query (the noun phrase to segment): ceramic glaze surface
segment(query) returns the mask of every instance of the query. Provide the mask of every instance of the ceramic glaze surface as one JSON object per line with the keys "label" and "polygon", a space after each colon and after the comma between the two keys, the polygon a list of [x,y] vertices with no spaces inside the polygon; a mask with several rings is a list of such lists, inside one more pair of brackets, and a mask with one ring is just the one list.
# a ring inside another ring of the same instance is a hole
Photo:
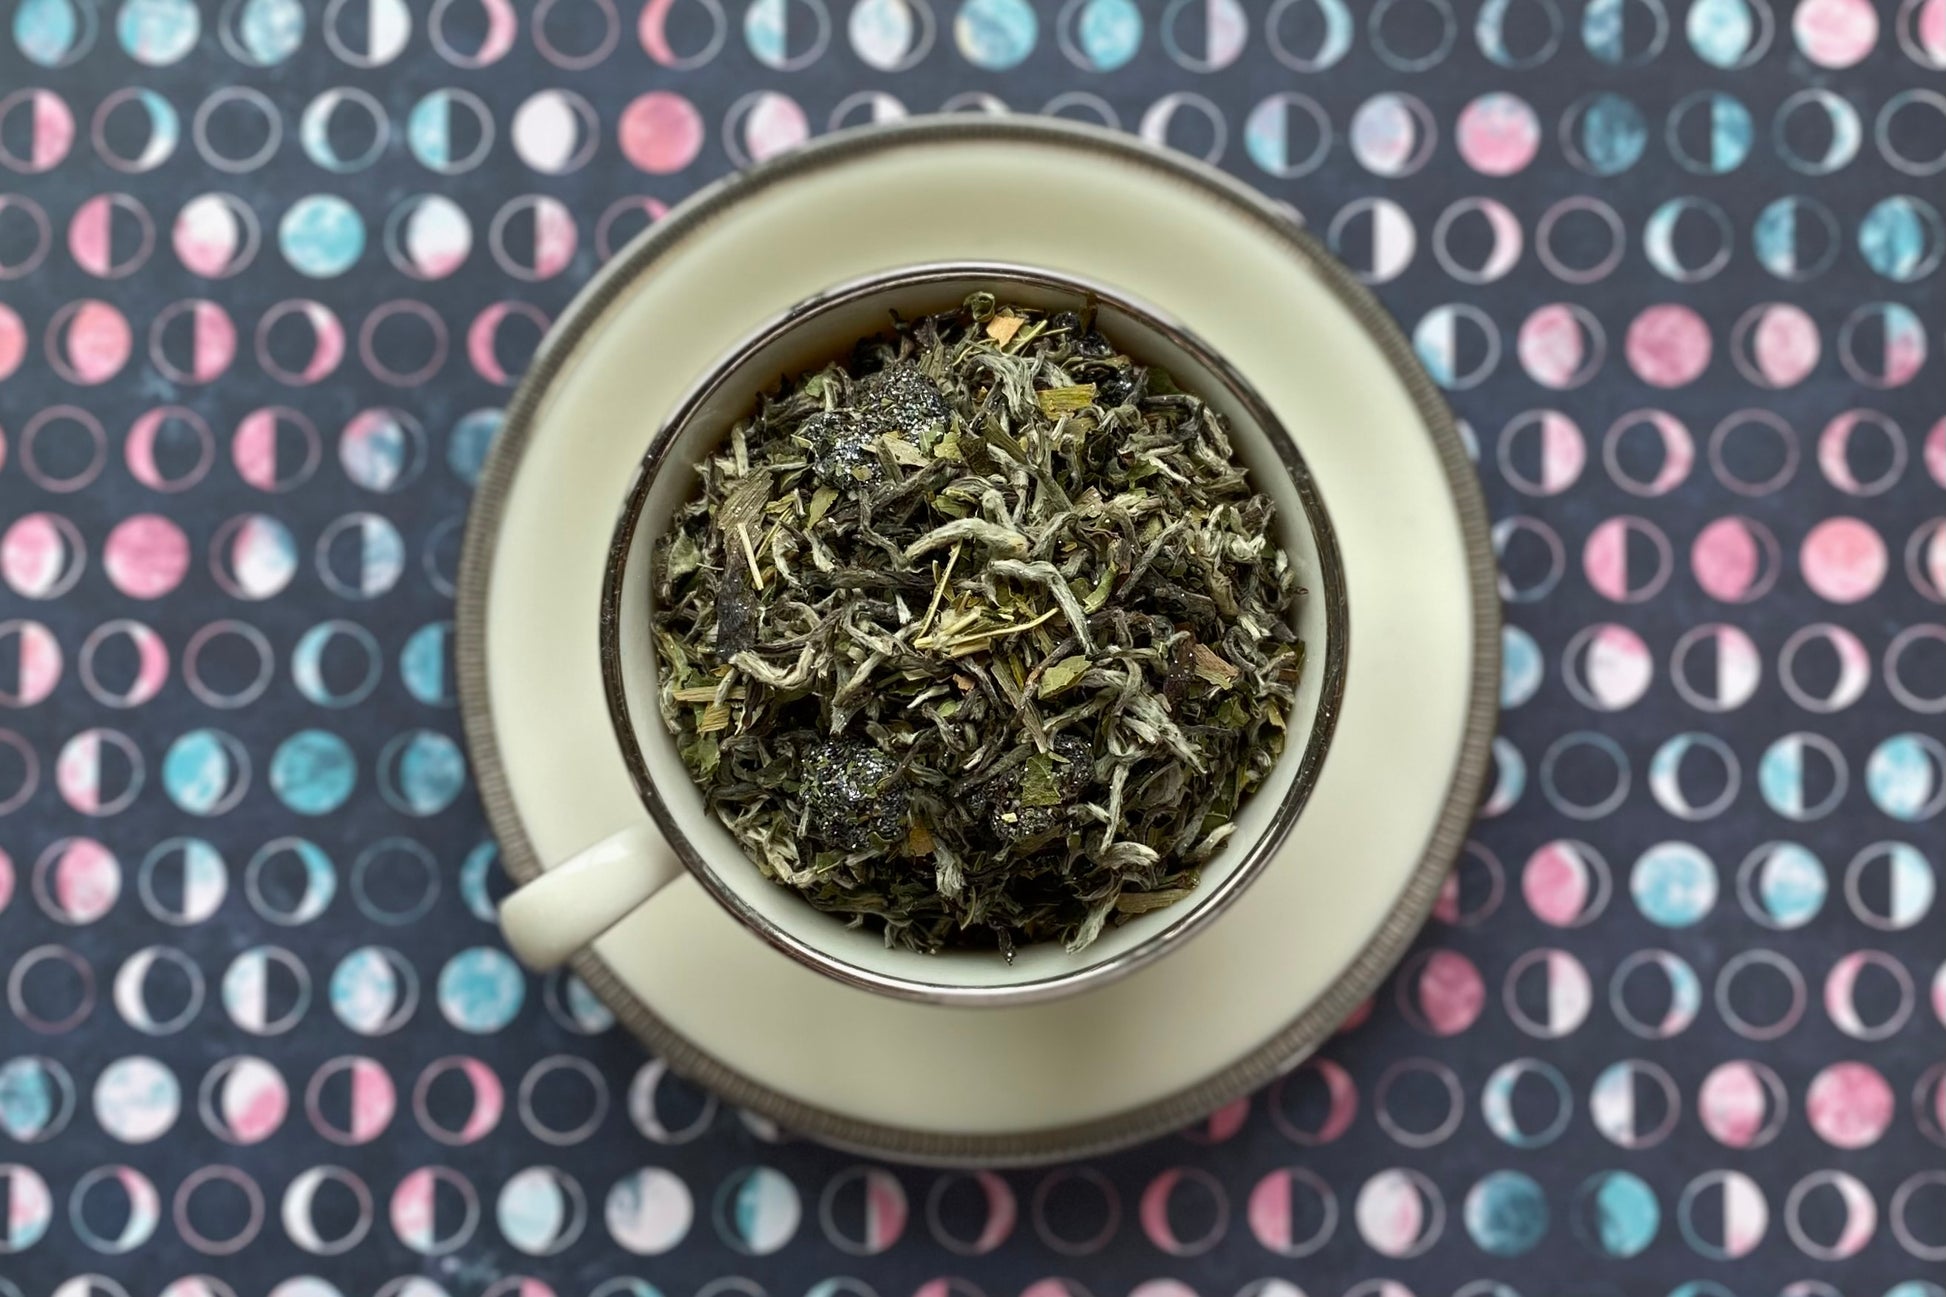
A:
{"label": "ceramic glaze surface", "polygon": [[[1443,818],[1452,833],[1464,817],[1447,805],[1455,781],[1480,779],[1485,733],[1475,734],[1472,772],[1461,771],[1478,622],[1462,516],[1430,425],[1404,378],[1324,275],[1264,213],[1081,132],[1010,139],[964,130],[838,152],[831,165],[776,170],[670,235],[666,256],[655,243],[580,306],[587,332],[566,334],[528,418],[516,418],[520,465],[500,507],[481,631],[492,730],[514,809],[539,861],[556,860],[641,816],[625,769],[581,758],[606,740],[600,680],[550,668],[598,652],[592,609],[610,539],[604,520],[564,506],[632,473],[642,440],[630,430],[637,411],[673,409],[690,381],[783,307],[878,268],[929,263],[958,247],[1112,283],[1138,300],[1156,301],[1245,376],[1303,452],[1321,496],[1348,503],[1339,533],[1349,603],[1361,628],[1327,762],[1277,861],[1198,941],[1088,996],[943,1020],[926,1006],[875,1002],[845,987],[805,979],[681,882],[595,943],[595,953],[649,1011],[635,1026],[723,1086],[738,1076],[766,1078],[783,1104],[943,1137],[997,1138],[1023,1130],[1072,1127],[1160,1104],[1254,1053],[1335,996],[1340,1016],[1356,995],[1338,983],[1388,926],[1395,955],[1401,897],[1418,888],[1408,928],[1432,901],[1422,859]],[[999,235],[979,217],[977,195],[998,183],[1029,184],[1053,196],[1032,230]],[[1144,251],[1186,224],[1210,232],[1196,255],[1157,264]],[[1275,985],[1277,994],[1221,997],[1221,1012],[1183,987]],[[1390,764],[1389,814],[1374,817],[1369,772]],[[669,367],[649,374],[625,360],[653,346]],[[815,234],[815,262],[788,252],[790,234]],[[884,225],[863,228],[853,219],[863,194]],[[698,322],[675,337],[659,326],[672,313]],[[1340,876],[1314,862],[1356,859],[1358,871]],[[796,1028],[808,1015],[830,1024],[813,1040]],[[720,988],[706,1001],[682,990],[699,984]]]}
{"label": "ceramic glaze surface", "polygon": [[[1082,280],[1012,264],[912,266],[836,286],[772,317],[723,355],[677,400],[648,447],[606,555],[598,643],[610,721],[639,795],[691,871],[730,911],[776,946],[818,970],[874,992],[981,1007],[1070,994],[1124,973],[1175,948],[1239,895],[1277,853],[1313,789],[1342,705],[1350,633],[1342,558],[1327,510],[1294,441],[1252,386],[1180,325],[1098,279]],[[1108,928],[1085,952],[1071,955],[1054,942],[1029,945],[1007,960],[967,951],[928,955],[888,948],[878,932],[814,912],[761,876],[708,812],[660,718],[658,657],[651,637],[653,553],[668,520],[695,490],[694,465],[719,449],[725,428],[754,406],[780,373],[802,372],[843,354],[894,314],[906,319],[955,309],[969,294],[987,290],[1015,304],[1049,310],[1092,305],[1096,326],[1143,362],[1165,367],[1185,389],[1207,395],[1241,463],[1277,509],[1277,542],[1293,564],[1307,593],[1289,615],[1309,655],[1286,734],[1287,754],[1238,815],[1238,837],[1203,868],[1197,893],[1178,906]]]}

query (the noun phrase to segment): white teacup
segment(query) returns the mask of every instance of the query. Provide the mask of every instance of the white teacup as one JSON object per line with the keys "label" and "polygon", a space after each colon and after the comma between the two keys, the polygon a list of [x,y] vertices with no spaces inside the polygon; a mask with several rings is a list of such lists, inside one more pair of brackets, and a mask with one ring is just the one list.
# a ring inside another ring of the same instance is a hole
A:
{"label": "white teacup", "polygon": [[[521,960],[535,969],[553,968],[688,872],[696,877],[729,913],[777,949],[826,975],[868,990],[915,1000],[960,1004],[1015,1004],[1068,994],[1130,972],[1164,954],[1210,922],[1272,860],[1317,780],[1343,691],[1348,633],[1345,587],[1335,535],[1295,444],[1247,384],[1187,331],[1106,287],[1035,268],[970,263],[906,268],[845,285],[798,305],[761,328],[694,386],[653,438],[628,491],[609,553],[600,612],[600,665],[615,734],[649,818],[581,851],[514,892],[499,909],[505,935]],[[1188,899],[1106,929],[1092,945],[1072,956],[1052,942],[1020,947],[1011,963],[991,950],[954,950],[931,955],[886,947],[880,935],[814,909],[794,892],[767,879],[706,807],[659,715],[650,554],[667,521],[696,488],[695,467],[779,378],[817,367],[887,326],[892,311],[907,319],[948,309],[982,289],[1021,305],[1058,310],[1093,304],[1099,328],[1123,351],[1167,368],[1184,388],[1202,395],[1222,416],[1256,487],[1276,502],[1280,542],[1297,564],[1307,591],[1296,622],[1309,656],[1281,760],[1239,813],[1237,834],[1203,869],[1200,888]]]}

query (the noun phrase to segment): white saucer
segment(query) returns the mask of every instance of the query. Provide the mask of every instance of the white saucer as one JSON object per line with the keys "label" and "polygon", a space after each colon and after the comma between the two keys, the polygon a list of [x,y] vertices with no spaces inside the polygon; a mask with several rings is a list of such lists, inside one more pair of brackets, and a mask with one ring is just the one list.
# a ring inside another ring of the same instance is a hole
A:
{"label": "white saucer", "polygon": [[655,427],[693,380],[760,322],[832,285],[896,266],[973,259],[1042,266],[1109,283],[1175,317],[1253,382],[1301,447],[1340,535],[1349,590],[1351,662],[1339,724],[1315,792],[1280,856],[1231,909],[1179,952],[1116,983],[1064,1000],[1012,1009],[954,1010],[891,1000],[842,986],[768,948],[686,878],[577,959],[576,971],[669,1066],[791,1130],[886,1158],[970,1164],[1031,1162],[1089,1154],[1179,1128],[1270,1079],[1314,1048],[1391,968],[1430,909],[1483,790],[1497,702],[1498,609],[1485,506],[1450,416],[1393,323],[1347,273],[1269,204],[1217,172],[1103,131],[1020,119],[946,118],[835,135],[693,197],[610,263],[560,320],[516,396],[484,473],[467,537],[458,608],[460,690],[475,773],[508,868],[518,880],[645,816],[610,730],[596,659],[596,603],[616,509]]}

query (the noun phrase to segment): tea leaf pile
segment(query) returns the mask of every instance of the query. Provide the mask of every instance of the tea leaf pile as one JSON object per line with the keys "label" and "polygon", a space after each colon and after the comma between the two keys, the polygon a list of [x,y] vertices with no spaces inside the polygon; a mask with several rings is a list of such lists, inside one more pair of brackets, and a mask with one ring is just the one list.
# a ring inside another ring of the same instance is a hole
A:
{"label": "tea leaf pile", "polygon": [[920,950],[1057,941],[1078,952],[1112,923],[1180,902],[1233,831],[1236,812],[1281,754],[1305,651],[1294,630],[1301,576],[1274,540],[1273,508],[1235,459],[1220,417],[1163,371],[1120,354],[1083,313],[1005,307],[977,293],[956,312],[903,323],[767,396],[700,468],[700,486],[656,543],[654,624],[663,717],[709,806],[761,870],[820,909],[883,930],[886,943]]}

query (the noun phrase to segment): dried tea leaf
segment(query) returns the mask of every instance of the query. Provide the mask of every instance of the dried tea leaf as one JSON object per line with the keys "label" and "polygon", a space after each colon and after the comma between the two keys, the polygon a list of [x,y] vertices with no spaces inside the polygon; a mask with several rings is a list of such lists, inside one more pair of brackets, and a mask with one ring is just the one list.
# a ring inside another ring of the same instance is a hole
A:
{"label": "dried tea leaf", "polygon": [[1194,891],[1193,887],[1171,888],[1148,892],[1123,892],[1116,898],[1115,907],[1116,913],[1128,916],[1140,915],[1165,908],[1187,898]]}
{"label": "dried tea leaf", "polygon": [[1094,586],[1081,601],[1084,611],[1090,614],[1097,612],[1107,605],[1117,578],[1117,572],[1111,567],[1107,567],[1100,574]]}

